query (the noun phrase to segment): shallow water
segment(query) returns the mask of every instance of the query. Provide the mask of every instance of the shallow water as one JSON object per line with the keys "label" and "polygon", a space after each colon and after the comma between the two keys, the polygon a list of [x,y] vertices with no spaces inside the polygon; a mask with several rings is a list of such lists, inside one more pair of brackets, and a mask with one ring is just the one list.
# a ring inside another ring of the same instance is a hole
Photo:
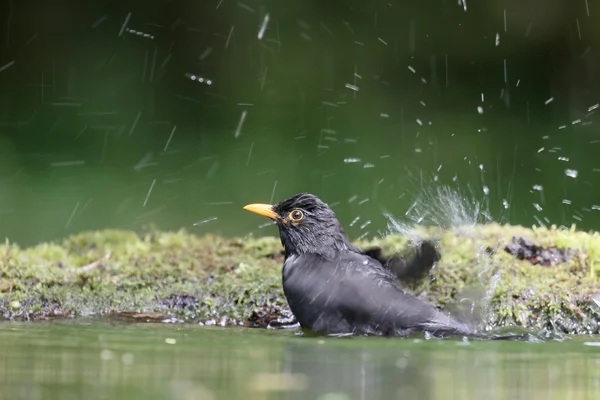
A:
{"label": "shallow water", "polygon": [[592,345],[600,338],[584,337],[542,343],[436,340],[361,338],[308,338],[289,331],[230,328],[213,328],[185,325],[151,324],[120,324],[104,321],[71,321],[56,323],[0,323],[0,399],[166,399],[325,399],[329,400],[393,398],[414,399],[585,399],[600,398],[600,348]]}

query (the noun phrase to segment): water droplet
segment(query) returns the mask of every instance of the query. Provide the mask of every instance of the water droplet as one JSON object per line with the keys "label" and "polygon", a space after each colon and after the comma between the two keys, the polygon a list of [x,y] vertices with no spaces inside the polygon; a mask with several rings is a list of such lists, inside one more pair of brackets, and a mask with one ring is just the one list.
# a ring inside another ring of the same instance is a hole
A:
{"label": "water droplet", "polygon": [[569,177],[573,178],[577,178],[578,174],[578,171],[573,169],[566,169],[565,172],[565,174]]}
{"label": "water droplet", "polygon": [[210,222],[214,221],[218,219],[218,217],[210,217],[210,218],[200,221],[197,222],[193,224],[193,226],[197,226],[205,224],[209,222]]}
{"label": "water droplet", "polygon": [[131,353],[124,353],[122,356],[122,363],[126,365],[130,365],[133,364],[134,360],[134,355]]}
{"label": "water droplet", "polygon": [[112,359],[113,357],[113,353],[111,350],[105,349],[100,352],[100,357],[103,361],[107,361]]}
{"label": "water droplet", "polygon": [[349,84],[351,83],[347,83],[346,82],[345,87],[356,92],[358,92],[359,91],[359,87],[355,85]]}

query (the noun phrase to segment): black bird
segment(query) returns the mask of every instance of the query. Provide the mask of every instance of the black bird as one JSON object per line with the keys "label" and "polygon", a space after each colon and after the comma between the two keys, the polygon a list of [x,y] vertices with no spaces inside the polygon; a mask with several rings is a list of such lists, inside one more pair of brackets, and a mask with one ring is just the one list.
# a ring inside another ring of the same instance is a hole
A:
{"label": "black bird", "polygon": [[378,247],[364,252],[350,242],[335,214],[328,205],[315,196],[307,193],[299,193],[275,205],[263,204],[249,204],[244,209],[274,220],[278,225],[281,241],[285,249],[285,262],[283,268],[283,289],[291,310],[302,327],[317,333],[334,334],[369,334],[393,336],[403,336],[422,331],[441,337],[453,335],[475,335],[467,326],[446,315],[430,304],[405,291],[398,278],[415,278],[414,272],[422,269],[422,264],[432,263],[439,259],[439,255],[431,243],[410,263],[401,262],[399,258],[385,258]]}

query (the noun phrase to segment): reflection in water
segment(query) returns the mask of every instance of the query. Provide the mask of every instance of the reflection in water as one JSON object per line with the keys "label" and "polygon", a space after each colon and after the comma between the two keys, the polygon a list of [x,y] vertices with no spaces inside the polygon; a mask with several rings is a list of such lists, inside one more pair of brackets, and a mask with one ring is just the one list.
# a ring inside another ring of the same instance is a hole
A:
{"label": "reflection in water", "polygon": [[52,324],[0,324],[0,399],[177,399],[309,399],[332,400],[359,399],[481,399],[576,399],[593,398],[600,389],[600,347],[586,346],[583,341],[592,342],[594,338],[542,343],[429,340],[366,338],[312,338],[297,336],[291,332],[239,329],[225,329],[163,324],[127,325],[76,322]]}
{"label": "reflection in water", "polygon": [[411,350],[403,344],[396,350],[389,351],[388,346],[379,349],[379,341],[387,341],[388,339],[369,338],[369,342],[365,342],[358,346],[354,346],[349,343],[334,343],[335,340],[343,341],[352,339],[339,339],[317,340],[317,346],[308,346],[300,341],[286,343],[284,347],[285,371],[307,375],[310,385],[306,393],[290,393],[285,399],[319,398],[328,399],[354,399],[393,398],[397,395],[409,399],[431,398],[431,384],[432,378],[429,374],[431,353]]}

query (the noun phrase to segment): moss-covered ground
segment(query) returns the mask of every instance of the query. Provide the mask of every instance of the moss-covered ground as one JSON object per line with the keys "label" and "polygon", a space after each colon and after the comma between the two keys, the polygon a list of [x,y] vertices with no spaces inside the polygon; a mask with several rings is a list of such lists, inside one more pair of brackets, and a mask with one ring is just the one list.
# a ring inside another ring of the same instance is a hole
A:
{"label": "moss-covered ground", "polygon": [[[287,308],[281,287],[282,248],[278,238],[229,239],[212,235],[200,237],[184,232],[151,232],[141,235],[127,231],[106,230],[78,234],[56,243],[48,243],[25,249],[8,242],[0,246],[0,319],[33,320],[79,316],[108,315],[145,320],[169,320],[228,325],[245,323],[257,308],[279,310]],[[443,232],[434,228],[419,228],[422,237],[438,237],[443,259],[432,272],[433,279],[426,279],[410,289],[443,308],[451,308],[462,303],[480,288],[478,304],[486,304],[483,316],[487,328],[515,325],[536,329],[550,329],[568,333],[600,333],[600,235],[570,230],[529,228],[489,224]],[[577,250],[578,254],[566,263],[550,266],[535,265],[506,253],[503,248],[514,236],[526,237],[538,245]],[[408,242],[406,236],[392,236],[358,244],[363,247],[379,246],[390,252],[404,249]]]}

